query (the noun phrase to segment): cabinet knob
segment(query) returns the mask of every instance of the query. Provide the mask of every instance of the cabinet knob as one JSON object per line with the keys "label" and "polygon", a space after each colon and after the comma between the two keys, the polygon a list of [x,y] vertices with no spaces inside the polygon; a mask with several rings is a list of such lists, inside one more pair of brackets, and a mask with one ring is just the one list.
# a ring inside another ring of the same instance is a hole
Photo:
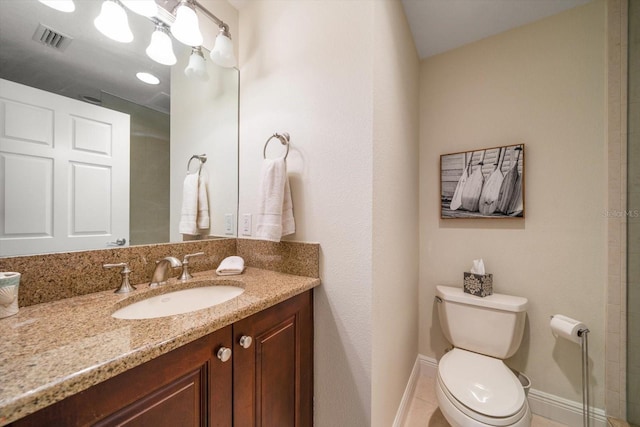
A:
{"label": "cabinet knob", "polygon": [[242,347],[246,349],[250,347],[252,343],[252,337],[244,335],[239,339],[239,345]]}
{"label": "cabinet knob", "polygon": [[226,362],[231,358],[232,350],[226,347],[221,347],[217,352],[217,356],[222,362]]}

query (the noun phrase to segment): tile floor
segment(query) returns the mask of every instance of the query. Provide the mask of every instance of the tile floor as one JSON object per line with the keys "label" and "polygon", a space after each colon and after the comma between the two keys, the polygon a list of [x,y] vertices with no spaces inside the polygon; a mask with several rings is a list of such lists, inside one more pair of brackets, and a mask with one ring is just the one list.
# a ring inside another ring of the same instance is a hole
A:
{"label": "tile floor", "polygon": [[[438,407],[435,391],[435,378],[422,374],[419,379],[415,389],[414,395],[403,427],[451,427],[446,420]],[[534,414],[531,427],[566,427],[565,425],[547,419]]]}

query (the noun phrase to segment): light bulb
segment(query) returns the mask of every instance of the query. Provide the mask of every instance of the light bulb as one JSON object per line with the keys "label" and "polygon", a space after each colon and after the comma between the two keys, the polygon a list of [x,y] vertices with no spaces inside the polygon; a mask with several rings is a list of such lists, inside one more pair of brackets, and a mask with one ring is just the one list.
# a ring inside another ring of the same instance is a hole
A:
{"label": "light bulb", "polygon": [[224,33],[227,33],[226,29],[222,28],[216,39],[214,47],[210,54],[210,56],[213,62],[222,67],[231,68],[235,66],[237,61],[236,60],[233,49],[233,44],[230,38]]}
{"label": "light bulb", "polygon": [[103,34],[113,40],[124,43],[130,43],[133,39],[133,35],[129,27],[127,16],[123,7],[115,1],[109,0],[105,0],[102,5],[101,12],[99,16],[94,21],[95,27]]}
{"label": "light bulb", "polygon": [[186,76],[190,78],[197,78],[203,81],[207,81],[209,77],[206,69],[206,65],[205,60],[200,47],[194,47],[190,56],[188,65],[184,71]]}
{"label": "light bulb", "polygon": [[176,17],[175,21],[171,26],[171,32],[176,39],[187,46],[201,46],[203,42],[203,38],[199,28],[198,18],[192,5],[185,0],[182,0],[176,10]]}
{"label": "light bulb", "polygon": [[50,7],[59,11],[66,12],[73,12],[75,9],[75,4],[73,0],[38,0],[42,3]]}
{"label": "light bulb", "polygon": [[166,29],[163,25],[158,25],[152,34],[150,43],[146,50],[147,55],[152,59],[157,62],[164,65],[174,65],[177,61],[176,57],[173,51],[172,42],[170,37]]}
{"label": "light bulb", "polygon": [[147,17],[155,17],[158,13],[158,7],[154,0],[120,0],[122,4],[132,11],[140,15]]}

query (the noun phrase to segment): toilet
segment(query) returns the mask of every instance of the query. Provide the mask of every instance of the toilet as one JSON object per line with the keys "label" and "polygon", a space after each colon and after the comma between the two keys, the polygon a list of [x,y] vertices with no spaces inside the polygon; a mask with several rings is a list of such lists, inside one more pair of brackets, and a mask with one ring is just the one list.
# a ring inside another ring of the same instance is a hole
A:
{"label": "toilet", "polygon": [[513,372],[502,362],[517,351],[522,339],[528,302],[526,298],[499,294],[493,294],[484,298],[464,293],[462,288],[437,286],[436,299],[441,327],[444,335],[454,347],[439,360],[436,385],[436,394],[440,409],[449,423],[454,427],[512,426],[521,427],[530,427],[532,416],[522,384]]}

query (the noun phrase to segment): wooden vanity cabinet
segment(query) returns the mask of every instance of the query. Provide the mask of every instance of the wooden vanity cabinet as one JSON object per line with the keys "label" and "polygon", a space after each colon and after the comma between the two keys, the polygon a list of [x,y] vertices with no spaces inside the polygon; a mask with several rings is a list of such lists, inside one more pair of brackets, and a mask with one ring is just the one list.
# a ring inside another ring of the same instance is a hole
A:
{"label": "wooden vanity cabinet", "polygon": [[[310,427],[313,423],[313,317],[312,291],[307,291],[143,364],[43,409],[11,424],[15,427],[32,426],[136,426],[289,427]],[[232,349],[232,357],[224,363],[216,355],[222,347]],[[252,337],[249,346],[246,338],[241,341],[243,337]]]}
{"label": "wooden vanity cabinet", "polygon": [[[312,295],[309,291],[235,323],[233,327],[234,340],[233,359],[234,370],[233,405],[234,427],[254,426],[259,427],[308,427],[313,425],[313,311]],[[251,344],[247,346],[242,337],[251,337]]]}
{"label": "wooden vanity cabinet", "polygon": [[143,364],[67,398],[13,423],[14,427],[33,426],[211,426],[227,427],[232,424],[232,400],[230,392],[232,385],[232,361],[223,362],[215,355],[221,346],[232,348],[232,325],[224,328]]}

